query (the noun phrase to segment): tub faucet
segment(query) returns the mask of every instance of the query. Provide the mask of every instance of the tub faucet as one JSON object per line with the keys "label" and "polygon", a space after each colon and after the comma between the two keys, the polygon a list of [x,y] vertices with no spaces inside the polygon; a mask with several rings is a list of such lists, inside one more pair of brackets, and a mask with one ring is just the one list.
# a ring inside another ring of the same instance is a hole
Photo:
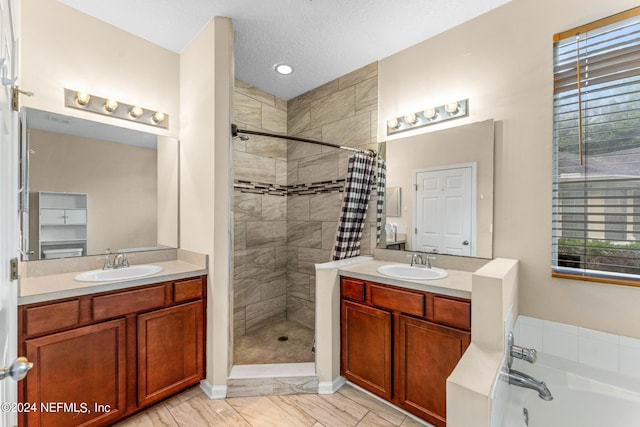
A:
{"label": "tub faucet", "polygon": [[535,363],[537,359],[537,352],[535,349],[531,349],[515,345],[513,333],[510,331],[507,336],[507,340],[508,352],[507,354],[509,367],[511,367],[514,357],[519,359],[524,360],[530,363]]}
{"label": "tub faucet", "polygon": [[519,371],[509,368],[507,375],[509,384],[515,385],[517,386],[534,390],[538,392],[540,398],[546,401],[550,401],[554,399],[551,393],[544,382],[539,381],[528,375]]}

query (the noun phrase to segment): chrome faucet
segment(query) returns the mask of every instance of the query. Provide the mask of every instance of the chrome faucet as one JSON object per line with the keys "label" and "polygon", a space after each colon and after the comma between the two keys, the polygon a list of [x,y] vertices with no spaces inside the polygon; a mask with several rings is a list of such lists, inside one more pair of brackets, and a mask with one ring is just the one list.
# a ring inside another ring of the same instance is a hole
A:
{"label": "chrome faucet", "polygon": [[531,363],[535,363],[537,359],[537,353],[535,349],[530,349],[515,345],[513,333],[510,331],[507,335],[507,357],[508,371],[506,374],[510,384],[526,388],[532,389],[538,392],[540,398],[546,401],[549,401],[553,399],[551,393],[543,381],[539,381],[528,375],[517,370],[511,369],[514,357]]}
{"label": "chrome faucet", "polygon": [[105,258],[105,261],[103,265],[103,269],[115,269],[129,267],[129,263],[126,254],[118,254],[114,255],[113,262],[110,261],[108,253]]}
{"label": "chrome faucet", "polygon": [[424,258],[421,254],[415,253],[413,254],[408,254],[407,257],[411,257],[411,266],[417,265],[422,266],[426,268],[432,268],[430,260],[435,259],[435,257],[431,257],[427,255],[424,256]]}
{"label": "chrome faucet", "polygon": [[126,254],[116,254],[114,258],[113,264],[113,268],[120,268],[129,267],[129,263]]}
{"label": "chrome faucet", "polygon": [[524,360],[530,363],[535,363],[537,359],[537,351],[534,349],[530,349],[515,345],[513,333],[510,331],[507,336],[508,355],[507,353],[509,368],[512,365],[514,357],[519,359]]}
{"label": "chrome faucet", "polygon": [[507,375],[509,383],[510,384],[534,390],[538,392],[540,398],[546,401],[550,401],[553,400],[553,396],[543,381],[539,381],[528,375],[519,371],[509,368]]}
{"label": "chrome faucet", "polygon": [[421,254],[413,253],[415,254],[410,254],[406,256],[411,257],[411,266],[414,266],[414,264],[423,265],[424,263],[424,261]]}

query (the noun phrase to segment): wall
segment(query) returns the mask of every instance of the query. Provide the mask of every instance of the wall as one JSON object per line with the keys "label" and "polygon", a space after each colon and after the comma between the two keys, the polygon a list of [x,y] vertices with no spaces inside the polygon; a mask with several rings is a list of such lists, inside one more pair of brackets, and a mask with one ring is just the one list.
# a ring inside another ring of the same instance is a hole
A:
{"label": "wall", "polygon": [[[179,99],[179,55],[75,10],[54,0],[21,0],[20,68],[20,88],[34,92],[34,97],[21,96],[21,103],[26,106],[158,134],[177,137],[178,133]],[[170,119],[170,128],[165,130],[64,107],[63,88],[80,90],[128,103],[166,112]]]}
{"label": "wall", "polygon": [[[315,323],[315,264],[330,261],[342,200],[342,189],[347,170],[347,160],[351,152],[313,144],[290,142],[288,146],[287,181],[290,195],[287,200],[287,317],[312,328]],[[377,120],[377,63],[372,63],[288,101],[288,135],[303,137],[345,146],[377,150],[375,132]],[[373,191],[361,245],[361,254],[370,254],[375,247],[375,209],[376,197]]]}
{"label": "wall", "polygon": [[229,369],[229,337],[230,315],[229,311],[231,271],[231,196],[230,192],[231,148],[230,122],[233,85],[232,28],[230,19],[215,17],[184,50],[180,58],[180,121],[181,159],[180,228],[181,248],[208,255],[209,264],[207,304],[206,352],[207,356],[205,390],[210,397],[223,398],[226,394],[226,382]]}
{"label": "wall", "polygon": [[107,248],[114,249],[155,246],[157,227],[157,150],[32,129],[29,136],[30,149],[36,151],[30,157],[30,192],[51,191],[87,193],[88,205],[87,220],[88,254],[104,253]]}
{"label": "wall", "polygon": [[[247,142],[237,138],[233,140],[234,216],[234,259],[233,284],[234,336],[241,336],[269,323],[287,318],[287,268],[286,264],[287,214],[286,194],[287,176],[287,141],[280,139],[251,135]],[[285,101],[236,79],[234,94],[233,122],[241,128],[273,133],[286,134],[287,118],[287,105]]]}
{"label": "wall", "polygon": [[158,136],[157,153],[158,162],[157,173],[157,203],[158,207],[157,216],[157,244],[172,247],[179,247],[179,233],[178,229],[179,221],[179,165],[179,145],[175,139],[162,136]]}
{"label": "wall", "polygon": [[[379,66],[379,114],[378,137],[384,141],[386,119],[422,109],[430,105],[440,105],[448,100],[470,98],[470,118],[454,121],[455,125],[490,119],[502,122],[502,130],[496,133],[494,204],[494,256],[520,259],[520,313],[529,316],[639,338],[640,312],[636,309],[640,304],[640,292],[637,288],[550,278],[551,253],[552,137],[552,37],[555,33],[637,6],[637,2],[626,0],[606,3],[593,0],[555,2],[551,0],[514,0],[509,3],[471,21],[380,61]],[[444,125],[427,130],[442,129]]]}
{"label": "wall", "polygon": [[471,327],[473,332],[470,345],[447,380],[446,390],[447,396],[447,426],[452,427],[463,427],[472,425],[476,427],[490,427],[492,418],[497,419],[504,406],[504,399],[508,391],[499,374],[506,362],[505,353],[505,338],[508,331],[513,329],[514,320],[518,312],[518,293],[519,261],[511,259],[496,258],[479,269],[472,276],[472,309]]}

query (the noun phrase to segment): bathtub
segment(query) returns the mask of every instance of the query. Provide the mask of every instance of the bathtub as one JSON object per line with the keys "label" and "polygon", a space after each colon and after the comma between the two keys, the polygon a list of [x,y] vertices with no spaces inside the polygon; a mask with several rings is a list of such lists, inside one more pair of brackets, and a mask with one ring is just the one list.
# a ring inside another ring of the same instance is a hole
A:
{"label": "bathtub", "polygon": [[501,415],[501,422],[491,424],[503,427],[600,427],[606,426],[617,427],[640,427],[640,380],[621,376],[617,374],[591,368],[551,356],[540,354],[535,365],[516,360],[512,368],[531,375],[538,380],[546,383],[553,396],[553,401],[543,401],[536,391],[515,386],[509,384],[506,402]]}

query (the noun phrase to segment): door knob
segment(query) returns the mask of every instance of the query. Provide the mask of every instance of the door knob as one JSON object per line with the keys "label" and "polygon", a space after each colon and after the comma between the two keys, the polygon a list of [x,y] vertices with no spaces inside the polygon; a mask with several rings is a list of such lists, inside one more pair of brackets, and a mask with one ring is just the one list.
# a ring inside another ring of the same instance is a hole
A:
{"label": "door knob", "polygon": [[33,367],[33,363],[29,362],[26,357],[18,357],[12,364],[9,368],[4,367],[0,367],[0,380],[10,377],[16,381],[19,381],[25,378],[29,370]]}
{"label": "door knob", "polygon": [[463,241],[462,244],[466,246],[467,245],[469,245],[469,241],[467,240]]}

